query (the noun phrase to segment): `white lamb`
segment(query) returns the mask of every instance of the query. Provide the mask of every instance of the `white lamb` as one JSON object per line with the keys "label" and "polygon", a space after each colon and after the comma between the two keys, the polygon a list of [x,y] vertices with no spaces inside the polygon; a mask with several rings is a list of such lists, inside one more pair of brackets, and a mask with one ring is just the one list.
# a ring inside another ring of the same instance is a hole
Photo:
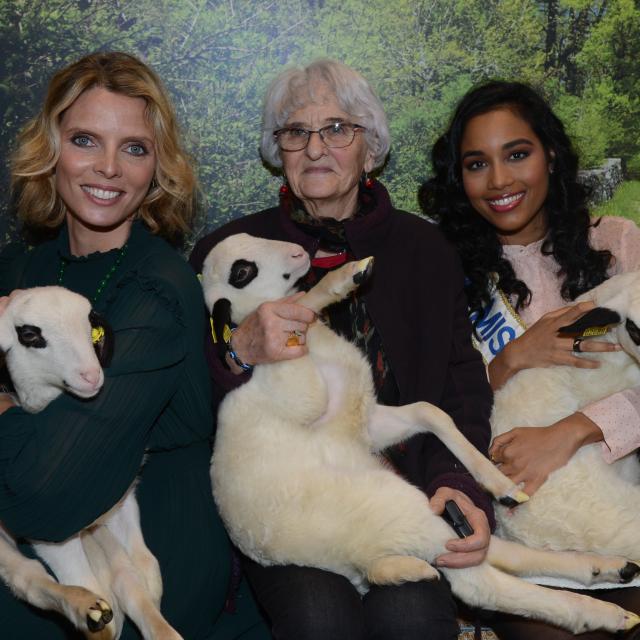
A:
{"label": "white lamb", "polygon": [[[318,567],[344,575],[363,592],[369,583],[385,584],[438,578],[438,572],[429,563],[445,550],[445,542],[454,536],[451,528],[430,510],[424,494],[384,466],[376,453],[415,434],[430,431],[438,435],[487,488],[510,503],[526,497],[466,441],[446,414],[426,402],[395,408],[376,405],[369,365],[358,349],[318,322],[309,327],[307,338],[309,354],[301,358],[256,367],[250,381],[228,394],[221,405],[212,468],[214,495],[233,541],[250,557],[264,565],[289,564]],[[550,591],[504,573],[564,575],[589,585],[597,575],[620,582],[631,578],[638,568],[621,558],[604,558],[582,554],[536,551],[492,537],[487,561],[479,566],[461,570],[443,569],[455,594],[469,604],[544,619],[578,632],[599,628],[613,631],[635,627],[640,618],[611,604],[565,592]],[[212,249],[203,266],[203,287],[218,333],[221,329],[220,309],[230,309],[232,321],[238,323],[262,302],[291,294],[295,282],[309,269],[309,258],[301,247],[289,243],[268,241],[241,234],[227,238]],[[331,272],[301,299],[301,303],[317,312],[348,294],[364,278],[372,260],[367,259]]]}
{"label": "white lamb", "polygon": [[[58,578],[58,583],[47,573],[41,563],[21,555],[11,534],[0,524],[0,575],[15,595],[36,607],[61,613],[89,638],[107,640],[119,637],[125,613],[133,620],[146,640],[179,640],[180,636],[166,622],[158,610],[163,585],[157,561],[145,545],[140,527],[138,507],[132,487],[121,502],[86,530],[61,543],[32,542],[36,551],[47,563]],[[38,412],[64,391],[82,398],[91,398],[99,392],[104,382],[103,366],[109,359],[113,341],[109,327],[93,312],[86,298],[60,287],[39,287],[13,293],[0,319],[0,346],[22,407],[29,412]]]}
{"label": "white lamb", "polygon": [[[510,512],[499,507],[497,511],[501,534],[537,548],[571,549],[609,554],[619,554],[637,561],[640,557],[640,466],[635,452],[609,465],[603,460],[599,443],[580,448],[567,465],[553,472],[528,503]],[[595,339],[616,342],[622,346],[623,351],[603,353],[589,353],[588,358],[601,360],[598,369],[581,369],[565,366],[524,370],[513,377],[496,393],[491,427],[495,437],[515,427],[548,426],[593,402],[619,391],[640,385],[640,272],[631,272],[613,277],[578,299],[593,299],[599,307],[577,321],[580,326],[567,328],[567,332],[578,333],[584,328],[596,325],[614,325],[608,333]]]}

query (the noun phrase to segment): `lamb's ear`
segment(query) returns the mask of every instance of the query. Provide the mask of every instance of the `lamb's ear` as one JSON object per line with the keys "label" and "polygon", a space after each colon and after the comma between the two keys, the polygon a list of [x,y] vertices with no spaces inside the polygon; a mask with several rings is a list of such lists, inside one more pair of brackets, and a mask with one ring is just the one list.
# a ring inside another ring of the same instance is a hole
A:
{"label": "lamb's ear", "polygon": [[620,323],[621,319],[620,315],[614,310],[604,307],[597,307],[586,313],[573,323],[559,328],[558,332],[562,335],[588,336],[593,335],[601,335],[607,332],[610,325],[614,325]]}
{"label": "lamb's ear", "polygon": [[220,357],[224,358],[226,351],[226,345],[231,329],[231,302],[226,298],[219,298],[214,304],[211,312],[212,322],[212,336]]}
{"label": "lamb's ear", "polygon": [[89,319],[92,329],[92,340],[96,354],[101,366],[104,368],[109,366],[113,356],[115,340],[113,330],[103,317],[92,310],[89,315]]}

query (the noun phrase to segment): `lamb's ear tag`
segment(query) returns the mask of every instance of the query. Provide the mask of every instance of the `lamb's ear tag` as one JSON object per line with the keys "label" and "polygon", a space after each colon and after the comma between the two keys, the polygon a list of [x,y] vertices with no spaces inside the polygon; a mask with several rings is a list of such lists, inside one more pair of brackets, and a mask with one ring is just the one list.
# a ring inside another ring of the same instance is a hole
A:
{"label": "lamb's ear tag", "polygon": [[616,311],[603,307],[596,307],[586,313],[573,323],[559,328],[558,333],[564,336],[587,337],[598,336],[606,334],[612,326],[620,323],[621,319],[620,315]]}
{"label": "lamb's ear tag", "polygon": [[97,326],[92,328],[91,337],[93,345],[101,344],[104,340],[105,335],[105,331],[103,326]]}
{"label": "lamb's ear tag", "polygon": [[221,298],[214,303],[211,314],[211,333],[214,344],[218,347],[221,357],[223,357],[226,351],[226,345],[230,339],[231,331],[231,304],[229,300],[225,298]]}

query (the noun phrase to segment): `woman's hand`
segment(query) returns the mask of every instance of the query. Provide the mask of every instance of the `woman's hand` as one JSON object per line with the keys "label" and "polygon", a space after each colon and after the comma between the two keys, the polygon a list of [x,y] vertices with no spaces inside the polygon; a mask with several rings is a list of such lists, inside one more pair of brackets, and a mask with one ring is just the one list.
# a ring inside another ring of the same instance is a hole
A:
{"label": "woman's hand", "polygon": [[454,568],[460,568],[478,565],[485,559],[490,541],[490,530],[486,514],[473,503],[463,492],[447,487],[440,487],[429,501],[432,511],[438,515],[443,514],[445,503],[449,500],[454,500],[464,514],[474,531],[473,535],[462,539],[454,538],[448,541],[445,546],[452,553],[442,554],[436,558],[436,566]]}
{"label": "woman's hand", "polygon": [[17,406],[10,394],[6,393],[0,393],[0,416],[7,410],[16,406]]}
{"label": "woman's hand", "polygon": [[523,491],[532,496],[546,480],[550,473],[565,465],[579,448],[585,445],[603,440],[603,434],[599,427],[582,413],[577,412],[547,427],[515,428],[495,438],[490,447],[489,452],[491,460],[500,466],[500,470],[515,483],[524,483]]}
{"label": "woman's hand", "polygon": [[[314,312],[296,302],[305,294],[300,292],[279,300],[262,303],[253,313],[246,317],[233,333],[232,344],[234,350],[242,362],[253,365],[280,361],[300,357],[307,353],[306,340],[306,331],[316,317]],[[299,345],[290,346],[286,343],[294,335]],[[230,363],[236,374],[242,370],[234,364]]]}
{"label": "woman's hand", "polygon": [[[507,344],[503,350],[491,361],[488,368],[491,385],[494,390],[498,389],[512,376],[519,371],[528,368],[546,367],[554,365],[567,365],[579,368],[599,368],[599,361],[576,356],[573,350],[573,338],[558,335],[559,328],[571,324],[595,306],[594,302],[586,301],[550,312],[544,315],[521,336]],[[619,345],[604,341],[588,340],[581,343],[581,352],[605,352],[621,350]]]}
{"label": "woman's hand", "polygon": [[10,296],[0,296],[0,315],[2,315],[8,305],[10,300]]}

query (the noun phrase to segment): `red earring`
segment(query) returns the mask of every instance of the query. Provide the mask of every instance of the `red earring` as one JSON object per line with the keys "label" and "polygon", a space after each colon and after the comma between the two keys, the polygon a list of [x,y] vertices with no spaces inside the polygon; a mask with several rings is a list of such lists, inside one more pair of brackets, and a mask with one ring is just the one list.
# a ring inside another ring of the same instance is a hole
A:
{"label": "red earring", "polygon": [[365,174],[364,185],[365,187],[369,189],[373,188],[375,182],[374,179]]}
{"label": "red earring", "polygon": [[289,193],[289,187],[287,181],[286,176],[283,176],[283,182],[280,187],[279,189],[279,193],[281,197]]}

